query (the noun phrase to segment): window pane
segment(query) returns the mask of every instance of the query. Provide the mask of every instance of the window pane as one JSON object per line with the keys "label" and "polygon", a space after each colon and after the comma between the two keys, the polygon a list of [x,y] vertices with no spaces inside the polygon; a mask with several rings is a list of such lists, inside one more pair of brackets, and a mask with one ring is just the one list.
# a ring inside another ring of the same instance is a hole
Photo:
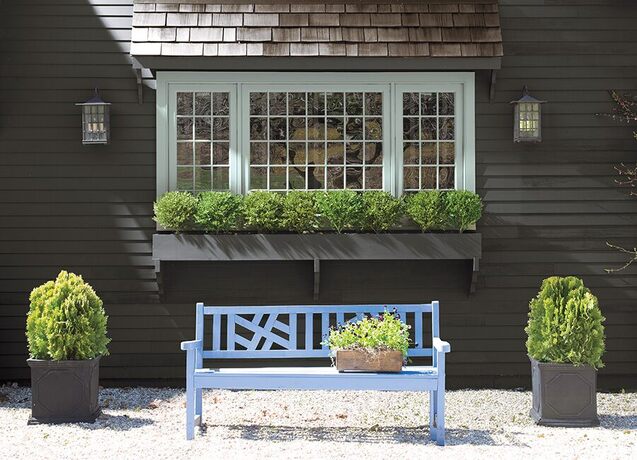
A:
{"label": "window pane", "polygon": [[191,142],[184,142],[186,143],[180,142],[182,143],[177,143],[177,165],[189,165],[193,164],[193,146]]}
{"label": "window pane", "polygon": [[403,189],[407,191],[414,191],[422,189],[454,189],[455,161],[455,94],[451,92],[438,93],[434,92],[409,92],[403,94]]}
{"label": "window pane", "polygon": [[193,138],[193,122],[192,118],[177,118],[177,140],[189,140]]}
{"label": "window pane", "polygon": [[365,115],[382,115],[382,93],[365,93]]}
{"label": "window pane", "polygon": [[250,94],[250,115],[267,115],[267,93],[263,92],[254,92]]}
{"label": "window pane", "polygon": [[192,167],[177,167],[177,189],[185,191],[193,191],[193,178],[194,176]]}
{"label": "window pane", "polygon": [[195,145],[195,165],[211,165],[211,144],[208,142],[197,142]]}
{"label": "window pane", "polygon": [[215,117],[213,123],[213,140],[229,140],[229,118],[225,117]]}
{"label": "window pane", "polygon": [[212,189],[212,182],[211,167],[195,167],[195,191],[208,191]]}
{"label": "window pane", "polygon": [[229,102],[229,94],[226,92],[218,92],[213,94],[213,111],[214,115],[221,116],[225,116],[229,115],[230,111]]}
{"label": "window pane", "polygon": [[[346,92],[291,92],[250,93],[250,115],[262,115],[266,112],[266,116],[250,116],[250,189],[263,188],[276,190],[305,189],[363,189],[368,186],[375,189],[382,187],[383,140],[382,93]],[[367,183],[365,177],[366,165],[376,166],[369,170],[370,178]],[[213,126],[213,143],[216,134]]]}
{"label": "window pane", "polygon": [[212,167],[212,189],[219,191],[224,191],[229,189],[229,167]]}
{"label": "window pane", "polygon": [[202,93],[198,92],[200,93],[195,93],[195,115],[211,115],[211,93]]}
{"label": "window pane", "polygon": [[260,143],[252,142],[250,145],[250,164],[267,164],[268,152],[268,147],[267,143]]}
{"label": "window pane", "polygon": [[193,93],[178,92],[177,95],[177,115],[193,115]]}
{"label": "window pane", "polygon": [[211,118],[207,117],[203,118],[199,117],[195,119],[195,139],[200,140],[211,140]]}
{"label": "window pane", "polygon": [[306,93],[288,93],[288,115],[306,115]]}
{"label": "window pane", "polygon": [[225,142],[215,142],[213,145],[213,165],[229,165],[229,143]]}
{"label": "window pane", "polygon": [[383,188],[382,180],[382,174],[383,172],[382,167],[365,167],[365,189],[374,189],[378,190]]}

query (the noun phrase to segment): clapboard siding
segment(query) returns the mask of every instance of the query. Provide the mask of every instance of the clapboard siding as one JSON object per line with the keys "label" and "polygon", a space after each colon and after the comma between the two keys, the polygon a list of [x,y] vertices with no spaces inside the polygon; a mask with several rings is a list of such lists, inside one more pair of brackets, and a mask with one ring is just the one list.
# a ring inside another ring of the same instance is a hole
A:
{"label": "clapboard siding", "polygon": [[[144,104],[137,104],[137,88],[129,51],[132,0],[6,0],[0,3],[0,284],[0,380],[28,380],[23,326],[29,290],[66,268],[83,274],[101,294],[110,317],[111,355],[103,360],[101,375],[106,383],[183,383],[183,358],[177,342],[193,337],[195,300],[219,304],[312,303],[312,264],[306,263],[165,264],[165,297],[160,298],[151,256],[152,202],[155,196],[155,95],[150,74],[145,71]],[[485,385],[511,386],[528,385],[529,367],[524,347],[527,306],[543,277],[553,274],[579,274],[599,297],[607,322],[607,366],[599,373],[602,387],[634,387],[637,375],[637,266],[610,276],[603,269],[623,264],[622,256],[606,246],[606,241],[633,246],[637,235],[637,202],[615,185],[615,164],[635,161],[635,146],[628,128],[593,114],[610,111],[608,89],[635,90],[637,47],[637,7],[631,2],[579,1],[500,0],[505,57],[497,76],[495,101],[489,101],[489,72],[476,73],[476,104],[477,188],[485,203],[485,215],[477,229],[482,233],[484,254],[476,294],[467,297],[468,265],[463,262],[323,262],[320,294],[322,303],[442,301],[442,335],[454,345],[448,367],[450,386]],[[535,95],[550,102],[544,106],[544,143],[532,146],[512,144],[511,100],[518,98],[525,83]],[[87,99],[96,85],[112,104],[112,145],[85,147],[80,142],[79,111],[73,104]]]}

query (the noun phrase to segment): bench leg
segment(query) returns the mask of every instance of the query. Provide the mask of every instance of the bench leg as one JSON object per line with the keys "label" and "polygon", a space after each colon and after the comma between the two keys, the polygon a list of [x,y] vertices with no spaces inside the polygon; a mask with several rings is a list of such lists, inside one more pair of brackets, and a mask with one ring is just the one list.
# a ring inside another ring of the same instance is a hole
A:
{"label": "bench leg", "polygon": [[436,419],[435,421],[436,413],[437,391],[430,391],[429,395],[430,403],[430,412],[429,416],[430,426],[429,433],[430,431],[430,438],[432,441],[436,441]]}
{"label": "bench leg", "polygon": [[436,441],[438,445],[443,446],[445,445],[445,393],[444,389],[436,391]]}
{"label": "bench leg", "polygon": [[189,350],[187,354],[186,363],[187,363],[186,368],[186,439],[191,441],[194,437],[195,411],[195,391],[194,378],[195,358],[193,350]]}
{"label": "bench leg", "polygon": [[195,390],[195,423],[200,426],[202,422],[202,389],[200,388]]}

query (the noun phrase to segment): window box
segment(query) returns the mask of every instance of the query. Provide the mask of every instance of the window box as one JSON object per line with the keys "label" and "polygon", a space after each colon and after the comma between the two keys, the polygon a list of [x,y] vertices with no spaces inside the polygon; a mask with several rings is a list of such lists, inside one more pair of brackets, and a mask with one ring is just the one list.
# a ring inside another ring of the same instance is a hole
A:
{"label": "window box", "polygon": [[318,299],[320,260],[472,260],[472,268],[469,291],[473,293],[477,277],[478,263],[481,253],[481,233],[398,233],[376,234],[246,234],[224,235],[196,234],[170,234],[158,233],[153,236],[153,256],[158,274],[158,280],[161,285],[161,264],[165,262],[237,261],[294,261],[305,260],[314,262],[314,274],[315,278],[314,295]]}

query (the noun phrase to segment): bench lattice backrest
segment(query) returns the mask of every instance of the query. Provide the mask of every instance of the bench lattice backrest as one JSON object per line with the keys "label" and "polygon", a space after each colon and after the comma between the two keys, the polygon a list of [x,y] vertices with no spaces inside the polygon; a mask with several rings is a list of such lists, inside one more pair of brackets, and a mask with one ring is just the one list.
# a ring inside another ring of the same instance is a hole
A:
{"label": "bench lattice backrest", "polygon": [[[432,348],[423,346],[426,334],[431,344],[431,337],[439,337],[439,310],[438,301],[427,304],[353,305],[326,306],[318,305],[296,306],[269,306],[249,307],[205,306],[201,303],[197,304],[196,325],[196,339],[203,341],[203,359],[240,358],[320,358],[329,356],[329,350],[320,343],[328,333],[331,326],[362,318],[366,314],[376,315],[387,310],[397,309],[401,319],[411,325],[412,344],[408,355],[412,357],[432,356]],[[431,316],[431,329],[423,326],[426,314]]]}

